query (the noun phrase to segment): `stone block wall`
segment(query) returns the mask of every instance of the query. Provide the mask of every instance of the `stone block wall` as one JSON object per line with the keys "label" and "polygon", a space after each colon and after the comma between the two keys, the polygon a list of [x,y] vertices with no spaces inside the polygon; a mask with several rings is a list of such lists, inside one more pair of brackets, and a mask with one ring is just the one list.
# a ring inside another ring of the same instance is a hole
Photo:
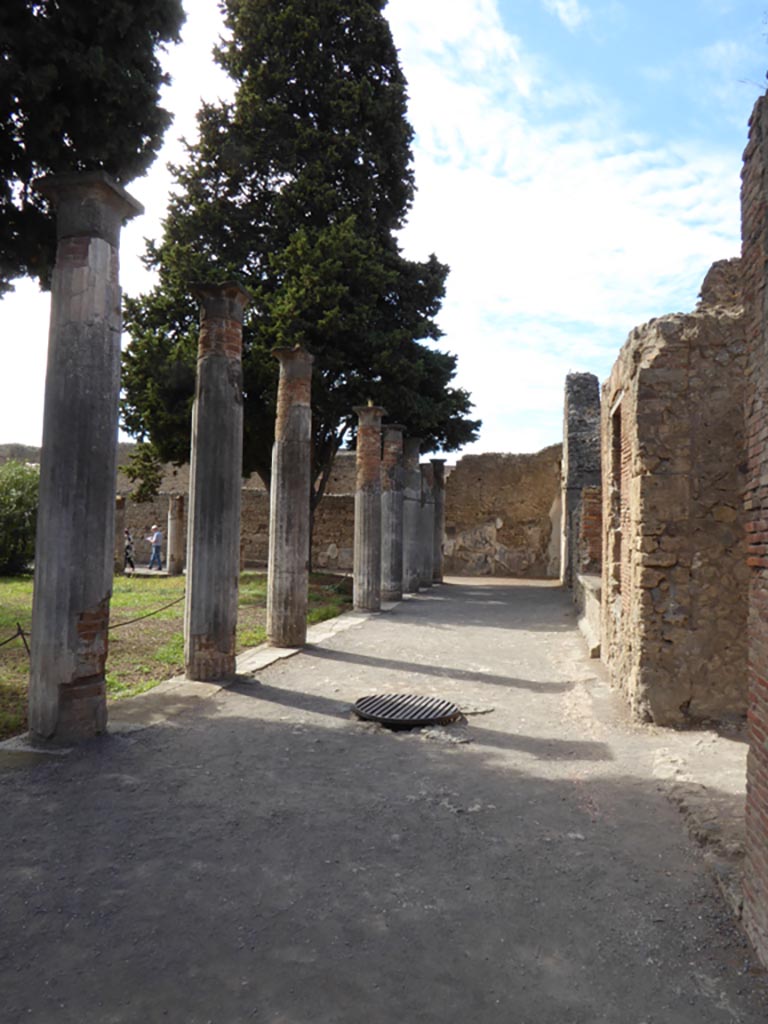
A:
{"label": "stone block wall", "polygon": [[745,512],[748,543],[749,601],[748,634],[749,737],[750,743],[747,771],[746,830],[746,855],[744,873],[744,924],[764,963],[768,964],[768,323],[766,319],[766,268],[768,264],[768,103],[762,97],[754,107],[742,178],[742,260],[747,342],[746,413],[747,475],[745,491]]}
{"label": "stone block wall", "polygon": [[557,578],[559,573],[560,528],[560,473],[561,445],[553,445],[536,454],[526,455],[492,454],[469,455],[462,458],[447,478],[445,499],[446,533],[444,547],[444,571],[445,575],[500,576],[531,578]]}
{"label": "stone block wall", "polygon": [[[571,373],[566,376],[565,390],[562,463],[562,520],[560,578],[565,586],[572,587],[576,573],[588,571],[581,564],[584,559],[579,545],[582,514],[582,498],[585,487],[600,487],[601,479],[600,418],[600,390],[597,377],[590,373]],[[600,557],[598,553],[595,567],[599,571]],[[595,551],[586,557],[595,562]]]}
{"label": "stone block wall", "polygon": [[602,606],[602,651],[614,682],[625,691],[636,716],[669,725],[742,717],[746,709],[746,575],[743,513],[744,457],[743,377],[745,364],[744,315],[739,300],[739,260],[716,263],[702,287],[702,300],[694,313],[665,316],[634,330],[625,344],[604,387],[602,420],[604,555]]}

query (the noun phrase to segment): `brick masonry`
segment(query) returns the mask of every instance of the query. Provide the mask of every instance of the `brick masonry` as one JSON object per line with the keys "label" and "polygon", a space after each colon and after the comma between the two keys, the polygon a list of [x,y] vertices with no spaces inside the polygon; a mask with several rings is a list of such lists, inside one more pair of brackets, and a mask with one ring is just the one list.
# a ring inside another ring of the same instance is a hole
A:
{"label": "brick masonry", "polygon": [[748,661],[749,702],[748,719],[750,746],[748,761],[746,815],[746,856],[744,876],[744,924],[764,962],[768,964],[768,323],[765,310],[768,214],[768,106],[763,97],[754,107],[742,176],[742,256],[747,345],[745,413],[746,417],[747,475],[745,490],[745,510],[748,545],[747,560],[749,576]]}
{"label": "brick masonry", "polygon": [[602,601],[602,653],[615,684],[625,691],[635,715],[666,725],[739,718],[746,711],[746,575],[742,497],[744,480],[743,378],[745,362],[744,317],[739,294],[739,260],[716,263],[702,287],[702,300],[694,313],[664,316],[634,330],[621,351],[603,391],[602,417],[604,553]]}

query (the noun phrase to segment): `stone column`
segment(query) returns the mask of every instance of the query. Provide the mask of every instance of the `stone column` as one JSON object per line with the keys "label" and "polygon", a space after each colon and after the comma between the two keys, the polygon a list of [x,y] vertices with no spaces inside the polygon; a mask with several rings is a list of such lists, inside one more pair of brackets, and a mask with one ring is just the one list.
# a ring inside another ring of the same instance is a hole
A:
{"label": "stone column", "polygon": [[382,571],[381,598],[387,601],[401,600],[403,591],[403,436],[404,426],[395,424],[388,424],[384,426],[381,481],[382,485]]}
{"label": "stone column", "polygon": [[200,325],[196,393],[193,407],[187,559],[187,597],[185,609],[185,665],[187,678],[202,681],[218,680],[234,674],[239,572],[240,509],[242,478],[243,397],[241,354],[243,313],[250,296],[236,281],[220,285],[202,284],[194,286],[193,293],[200,301]]}
{"label": "stone column", "polygon": [[125,563],[125,538],[124,534],[126,523],[126,500],[124,496],[117,495],[115,501],[114,553],[114,570],[115,574],[122,574]]}
{"label": "stone column", "polygon": [[379,611],[381,607],[381,564],[382,542],[381,526],[382,518],[381,487],[381,419],[386,411],[381,407],[370,405],[353,409],[359,417],[357,443],[354,541],[353,601],[354,610],[369,611]]}
{"label": "stone column", "polygon": [[53,276],[35,564],[29,704],[29,727],[34,736],[66,742],[81,739],[106,730],[105,669],[109,613],[114,567],[118,404],[120,385],[120,337],[119,236],[122,223],[144,211],[140,204],[103,172],[63,174],[44,179],[39,189],[55,205],[58,243]]}
{"label": "stone column", "polygon": [[600,439],[601,421],[600,388],[597,377],[590,373],[569,373],[566,378],[565,389],[562,466],[561,470],[562,490],[560,580],[567,587],[573,587],[574,577],[579,570],[578,529],[582,500],[582,489],[586,486],[601,486],[601,454]]}
{"label": "stone column", "polygon": [[427,588],[433,586],[434,511],[434,500],[431,465],[420,465],[421,481],[420,560],[420,586]]}
{"label": "stone column", "polygon": [[267,640],[276,647],[302,647],[306,640],[308,597],[310,525],[311,451],[312,442],[311,383],[313,357],[302,347],[276,349],[273,354],[280,362],[280,369],[270,491],[267,617]]}
{"label": "stone column", "polygon": [[169,500],[167,527],[166,567],[168,575],[181,575],[184,569],[184,495],[171,495]]}
{"label": "stone column", "polygon": [[443,546],[445,530],[445,459],[430,459],[433,469],[434,521],[433,568],[433,582],[443,582]]}
{"label": "stone column", "polygon": [[403,592],[413,593],[418,591],[421,571],[420,556],[421,482],[419,460],[421,438],[412,437],[404,440],[403,542]]}

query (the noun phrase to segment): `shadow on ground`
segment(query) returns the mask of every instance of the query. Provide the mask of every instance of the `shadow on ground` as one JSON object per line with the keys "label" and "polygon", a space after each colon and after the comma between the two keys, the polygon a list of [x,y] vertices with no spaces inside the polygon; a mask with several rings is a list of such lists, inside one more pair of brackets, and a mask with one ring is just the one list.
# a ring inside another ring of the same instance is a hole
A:
{"label": "shadow on ground", "polygon": [[[87,744],[66,758],[0,775],[3,798],[3,928],[0,937],[4,1022],[101,1024],[115,1022],[340,1024],[414,1022],[433,1024],[594,1024],[599,1021],[764,1024],[767,1007],[763,977],[753,974],[749,949],[656,784],[625,775],[544,777],[535,770],[537,756],[559,757],[523,735],[507,738],[534,754],[526,771],[501,758],[490,729],[470,726],[475,742],[460,745],[415,734],[395,734],[347,718],[344,702],[239,682],[234,690],[205,702],[178,702],[173,722]],[[604,761],[601,743],[581,745]]]}

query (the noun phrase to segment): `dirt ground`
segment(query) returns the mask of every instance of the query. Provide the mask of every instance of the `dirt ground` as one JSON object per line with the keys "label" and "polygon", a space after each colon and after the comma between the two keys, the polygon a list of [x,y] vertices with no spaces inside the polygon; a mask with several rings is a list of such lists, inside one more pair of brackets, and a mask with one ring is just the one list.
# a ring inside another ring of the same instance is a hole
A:
{"label": "dirt ground", "polygon": [[[65,754],[40,755],[13,744],[0,750],[2,880],[0,983],[3,1022],[258,1024],[695,1024],[764,1024],[768,1013],[767,981],[714,879],[724,857],[738,857],[738,808],[743,795],[744,745],[739,735],[670,732],[632,724],[576,633],[568,596],[551,584],[463,580],[436,587],[377,616],[349,616],[323,627],[304,651],[269,664],[263,652],[242,656],[238,682],[229,688],[178,682],[114,706],[111,735]],[[395,733],[358,721],[349,710],[358,697],[379,692],[435,694],[457,702],[465,721],[431,730]],[[699,824],[705,848],[688,837],[685,819]]]}

